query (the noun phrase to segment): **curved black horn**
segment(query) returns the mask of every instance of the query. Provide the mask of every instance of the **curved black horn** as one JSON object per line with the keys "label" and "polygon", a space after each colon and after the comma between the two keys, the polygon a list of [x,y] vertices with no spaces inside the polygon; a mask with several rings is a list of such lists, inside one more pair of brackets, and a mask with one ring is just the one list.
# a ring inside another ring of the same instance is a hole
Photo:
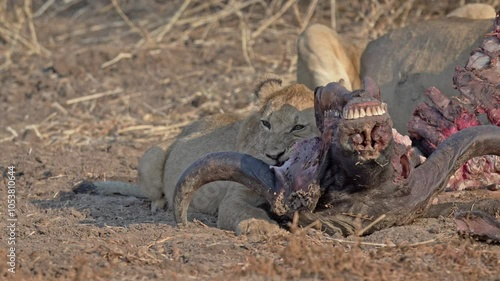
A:
{"label": "curved black horn", "polygon": [[208,154],[199,159],[190,165],[183,173],[176,184],[174,198],[174,209],[175,221],[178,223],[187,223],[187,211],[192,198],[195,191],[205,184],[215,181],[232,181],[240,183],[251,189],[263,197],[272,204],[276,193],[275,175],[266,163],[249,155],[235,152],[217,152]]}
{"label": "curved black horn", "polygon": [[323,87],[323,86],[316,87],[314,94],[314,104],[316,124],[320,132],[323,132],[324,128],[324,118],[323,114],[329,110],[334,110],[334,108],[331,108],[332,106],[341,105],[344,98],[346,96],[351,92],[343,86],[342,80],[339,82],[332,82]]}
{"label": "curved black horn", "polygon": [[484,125],[467,128],[454,134],[440,144],[437,148],[423,164],[414,170],[409,179],[408,186],[410,189],[410,193],[406,200],[400,200],[402,208],[415,210],[417,212],[423,211],[427,206],[432,198],[445,188],[449,179],[454,172],[468,160],[474,157],[485,155],[500,155],[500,127],[489,125]]}

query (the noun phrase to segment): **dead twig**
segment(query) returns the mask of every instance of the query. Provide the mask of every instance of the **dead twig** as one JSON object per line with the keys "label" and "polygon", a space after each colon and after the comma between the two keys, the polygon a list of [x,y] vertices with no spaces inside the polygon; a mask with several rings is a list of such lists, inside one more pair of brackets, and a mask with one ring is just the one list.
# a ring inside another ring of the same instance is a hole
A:
{"label": "dead twig", "polygon": [[69,105],[81,102],[93,100],[107,96],[118,94],[123,92],[123,89],[119,88],[115,89],[110,91],[99,93],[94,94],[76,98],[71,99],[66,101],[66,105]]}
{"label": "dead twig", "polygon": [[149,130],[155,127],[152,125],[134,125],[136,126],[132,126],[118,130],[118,134],[120,134],[128,132],[144,130]]}
{"label": "dead twig", "polygon": [[241,3],[234,6],[227,6],[223,10],[212,15],[205,16],[201,18],[197,16],[180,20],[179,19],[175,25],[182,25],[189,24],[193,28],[194,28],[222,19],[233,14],[237,11],[245,8],[253,4],[261,3],[261,0],[251,0],[246,2]]}
{"label": "dead twig", "polygon": [[38,55],[41,51],[41,47],[38,41],[37,36],[35,29],[34,23],[33,22],[32,5],[31,0],[25,0],[24,3],[24,12],[27,19],[28,26],[30,31],[31,39],[32,42],[35,49],[35,51]]}
{"label": "dead twig", "polygon": [[300,12],[298,3],[296,1],[295,4],[292,6],[294,15],[298,25],[302,27],[302,21],[303,23],[302,17]]}
{"label": "dead twig", "polygon": [[116,57],[100,65],[101,69],[104,69],[118,62],[123,59],[128,59],[132,58],[132,54],[128,53],[126,53],[120,52]]}
{"label": "dead twig", "polygon": [[336,0],[330,0],[330,4],[331,22],[331,28],[334,30],[336,30],[337,26],[336,21]]}
{"label": "dead twig", "polygon": [[250,58],[249,51],[249,41],[250,34],[249,29],[241,11],[237,11],[236,13],[240,20],[241,38],[241,42],[243,54],[243,56],[245,60],[248,65],[252,70],[253,71],[255,71],[255,68]]}
{"label": "dead twig", "polygon": [[163,37],[169,32],[178,20],[182,14],[190,4],[192,0],[185,0],[181,6],[174,15],[168,23],[162,27],[154,31],[153,32],[153,36],[155,36],[156,43],[162,41]]}
{"label": "dead twig", "polygon": [[7,126],[6,129],[8,131],[12,134],[13,137],[17,137],[19,136],[17,132],[12,128],[9,126]]}
{"label": "dead twig", "polygon": [[222,7],[223,5],[221,0],[213,0],[209,1],[204,1],[201,3],[199,2],[197,3],[198,5],[188,10],[187,10],[183,13],[185,16],[189,16],[200,13],[201,12],[206,9],[208,9],[213,6],[217,6]]}
{"label": "dead twig", "polygon": [[383,220],[386,216],[386,214],[383,214],[376,219],[367,226],[361,230],[356,233],[357,236],[361,236],[372,227],[379,222]]}
{"label": "dead twig", "polygon": [[172,237],[168,236],[170,237],[166,237],[153,242],[147,245],[146,248],[148,248],[148,249],[156,245],[164,243],[172,239]]}
{"label": "dead twig", "polygon": [[312,0],[310,3],[307,11],[303,21],[302,20],[301,25],[300,32],[301,32],[307,27],[316,9],[318,2],[318,0]]}
{"label": "dead twig", "polygon": [[46,12],[48,8],[54,4],[55,0],[48,0],[33,14],[33,18],[34,18],[38,17],[42,15]]}
{"label": "dead twig", "polygon": [[58,110],[65,115],[68,115],[69,114],[67,110],[62,107],[58,102],[55,102],[51,105],[54,107]]}
{"label": "dead twig", "polygon": [[57,116],[57,112],[54,112],[51,114],[43,120],[39,123],[41,124],[45,123],[47,122],[51,119]]}
{"label": "dead twig", "polygon": [[257,30],[252,33],[251,38],[255,38],[257,37],[272,24],[277,20],[283,16],[283,14],[298,0],[288,0],[286,4],[282,6],[280,10],[270,18],[264,21],[264,22]]}
{"label": "dead twig", "polygon": [[413,247],[428,244],[430,244],[439,241],[435,239],[434,239],[418,242],[410,244],[403,244],[399,245],[392,243],[375,243],[371,242],[355,241],[340,239],[335,238],[327,237],[328,240],[332,240],[339,243],[348,244],[352,244],[368,246],[383,247],[393,247],[391,248],[398,247]]}
{"label": "dead twig", "polygon": [[40,139],[43,139],[43,137],[39,130],[38,129],[37,125],[33,125],[35,124],[31,125],[25,126],[25,130],[32,130],[34,131],[36,136]]}
{"label": "dead twig", "polygon": [[149,41],[150,37],[148,33],[144,30],[136,26],[125,14],[119,5],[117,1],[118,0],[111,0],[112,3],[115,9],[120,16],[131,29],[136,32],[140,34],[143,38],[143,40],[148,41]]}

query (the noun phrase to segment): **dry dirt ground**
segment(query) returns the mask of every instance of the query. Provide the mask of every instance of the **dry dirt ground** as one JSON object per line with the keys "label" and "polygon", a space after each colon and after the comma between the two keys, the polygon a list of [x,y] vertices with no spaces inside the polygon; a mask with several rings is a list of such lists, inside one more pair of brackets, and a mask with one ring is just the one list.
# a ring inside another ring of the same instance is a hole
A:
{"label": "dry dirt ground", "polygon": [[[270,72],[282,75],[288,83],[294,80],[296,63],[295,41],[302,27],[313,22],[330,23],[329,1],[250,1],[171,1],[167,0],[129,1],[87,1],[79,0],[27,1],[0,1],[0,168],[3,174],[1,184],[0,279],[9,280],[412,280],[500,280],[500,246],[485,244],[459,237],[450,218],[421,220],[410,226],[391,228],[363,238],[330,237],[316,230],[308,229],[264,241],[253,241],[216,228],[213,217],[193,214],[188,228],[176,228],[171,212],[162,211],[152,216],[149,211],[149,202],[131,197],[76,195],[71,192],[73,186],[83,179],[135,181],[137,159],[151,144],[174,137],[188,122],[213,113],[233,111],[246,112],[252,108],[253,98],[251,91],[254,81],[263,73]],[[463,1],[337,1],[337,30],[353,37],[367,36],[373,38],[394,27],[444,15]],[[9,240],[7,193],[9,165],[15,167],[15,240]],[[490,190],[482,193],[458,192],[446,196],[468,199],[495,195]],[[15,241],[15,273],[9,272],[10,247],[8,241]]]}

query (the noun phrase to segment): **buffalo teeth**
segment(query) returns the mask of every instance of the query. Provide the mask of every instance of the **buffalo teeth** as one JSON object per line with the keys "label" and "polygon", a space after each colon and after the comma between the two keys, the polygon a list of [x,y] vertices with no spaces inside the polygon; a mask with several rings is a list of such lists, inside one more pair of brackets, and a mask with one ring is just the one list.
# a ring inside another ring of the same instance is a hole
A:
{"label": "buffalo teeth", "polygon": [[369,117],[373,115],[371,108],[372,107],[368,107],[367,106],[366,111],[365,113],[367,117]]}
{"label": "buffalo teeth", "polygon": [[[387,111],[387,104],[383,102],[380,106],[376,106],[363,108],[349,108],[351,109],[344,108],[342,112],[342,117],[344,119],[356,119],[366,117],[382,115],[386,113]],[[340,116],[341,114],[340,112],[335,112],[334,115],[336,116]]]}
{"label": "buffalo teeth", "polygon": [[353,109],[349,109],[348,112],[347,119],[354,119],[354,114]]}
{"label": "buffalo teeth", "polygon": [[360,108],[359,113],[359,117],[361,118],[366,116],[365,110],[362,108]]}
{"label": "buffalo teeth", "polygon": [[353,118],[356,119],[360,118],[360,113],[357,107],[354,111],[354,113]]}

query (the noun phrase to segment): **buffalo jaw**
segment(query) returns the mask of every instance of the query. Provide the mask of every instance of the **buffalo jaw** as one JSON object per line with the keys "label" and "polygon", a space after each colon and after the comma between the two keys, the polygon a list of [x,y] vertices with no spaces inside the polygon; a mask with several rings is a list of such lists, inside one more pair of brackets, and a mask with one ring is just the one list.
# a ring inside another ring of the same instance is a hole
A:
{"label": "buffalo jaw", "polygon": [[321,200],[318,208],[313,212],[301,213],[300,224],[305,225],[317,220],[321,222],[327,232],[332,233],[340,232],[346,236],[354,234],[361,235],[368,234],[378,230],[397,225],[404,225],[423,215],[435,196],[445,188],[450,177],[457,168],[471,158],[484,155],[500,155],[500,127],[494,126],[478,126],[465,129],[455,134],[440,144],[431,156],[421,165],[414,169],[404,183],[395,184],[390,179],[377,188],[360,190],[356,192],[348,193],[340,191],[329,195],[332,199],[325,202]]}
{"label": "buffalo jaw", "polygon": [[[392,167],[386,164],[391,162],[394,146],[392,127],[392,121],[387,110],[387,105],[380,100],[381,96],[379,87],[373,79],[365,76],[362,89],[351,91],[344,88],[341,83],[330,83],[323,87],[318,87],[315,91],[315,110],[318,127],[323,134],[322,141],[329,144],[329,152],[332,163],[326,170],[330,171],[326,181],[335,182],[336,187],[329,186],[328,189],[344,189],[349,186],[354,190],[376,188],[388,178],[392,177]],[[328,129],[332,132],[324,134]]]}

